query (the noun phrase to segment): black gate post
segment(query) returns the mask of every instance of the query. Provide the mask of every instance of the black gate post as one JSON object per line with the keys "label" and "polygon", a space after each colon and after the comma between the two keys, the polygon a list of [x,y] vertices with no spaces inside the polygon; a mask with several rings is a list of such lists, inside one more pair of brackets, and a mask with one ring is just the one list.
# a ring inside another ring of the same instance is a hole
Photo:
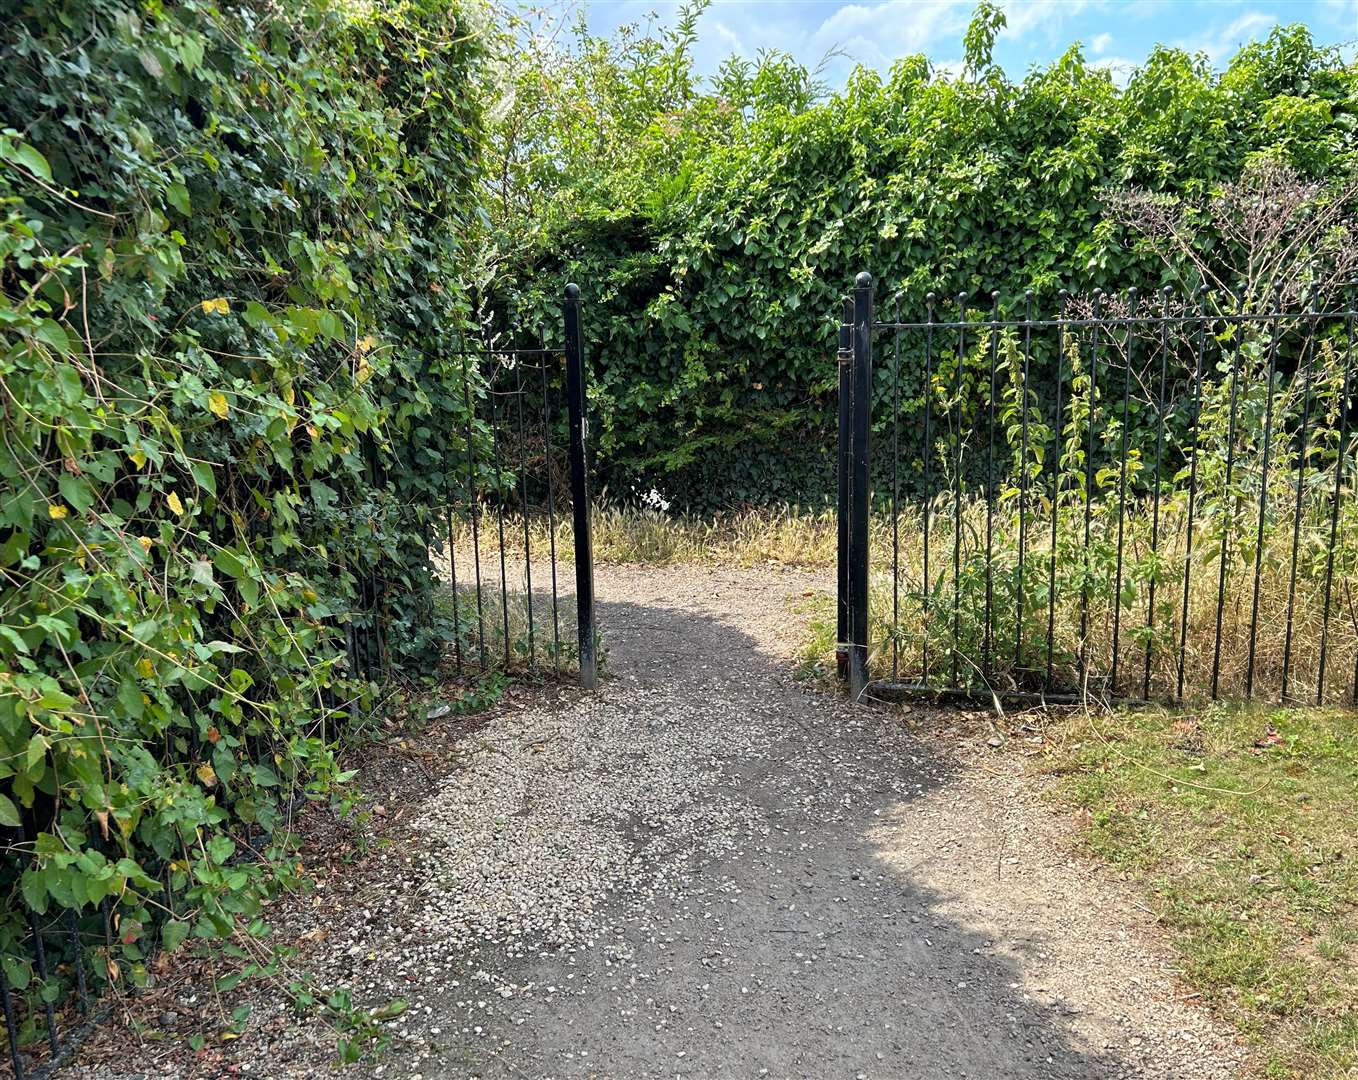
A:
{"label": "black gate post", "polygon": [[581,687],[593,690],[597,686],[596,626],[595,622],[590,500],[587,461],[587,411],[580,325],[580,289],[574,283],[566,285],[563,305],[569,423],[569,458],[571,478],[578,623],[578,643]]}
{"label": "black gate post", "polygon": [[848,548],[851,436],[850,430],[852,385],[851,379],[853,299],[846,296],[843,302],[840,320],[837,358],[838,368],[838,382],[839,428],[837,470],[837,599],[836,668],[838,678],[842,681],[848,678],[849,605],[848,582]]}
{"label": "black gate post", "polygon": [[869,588],[869,444],[872,376],[873,280],[868,272],[858,274],[855,282],[852,366],[850,491],[850,513],[848,530],[849,688],[854,701],[860,697],[868,684]]}

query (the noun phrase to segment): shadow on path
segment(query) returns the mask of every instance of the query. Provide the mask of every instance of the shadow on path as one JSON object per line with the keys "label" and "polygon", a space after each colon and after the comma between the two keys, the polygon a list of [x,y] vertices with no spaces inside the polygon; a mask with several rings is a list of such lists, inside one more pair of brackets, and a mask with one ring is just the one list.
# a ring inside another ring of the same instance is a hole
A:
{"label": "shadow on path", "polygon": [[[611,679],[592,709],[625,710],[636,719],[634,739],[599,764],[620,769],[651,754],[672,752],[676,725],[722,725],[734,738],[705,762],[704,779],[685,794],[691,803],[656,821],[632,821],[626,805],[594,808],[617,829],[634,832],[634,860],[683,859],[677,885],[637,904],[618,898],[612,926],[591,945],[566,954],[506,961],[513,982],[552,990],[492,1004],[478,1015],[487,1035],[469,1068],[477,1075],[511,1077],[1109,1077],[1143,1075],[1109,1049],[1095,1049],[1075,1031],[1069,1005],[1029,995],[1021,970],[1024,954],[1044,948],[1027,926],[1011,926],[1002,940],[951,915],[959,899],[922,882],[909,869],[935,857],[936,818],[915,811],[950,780],[951,768],[885,712],[852,708],[794,682],[779,644],[793,618],[781,596],[757,591],[725,605],[720,584],[695,571],[687,594],[668,587],[663,576],[628,575],[627,590],[639,598],[602,603]],[[724,848],[683,830],[701,804],[721,805],[738,825]]]}

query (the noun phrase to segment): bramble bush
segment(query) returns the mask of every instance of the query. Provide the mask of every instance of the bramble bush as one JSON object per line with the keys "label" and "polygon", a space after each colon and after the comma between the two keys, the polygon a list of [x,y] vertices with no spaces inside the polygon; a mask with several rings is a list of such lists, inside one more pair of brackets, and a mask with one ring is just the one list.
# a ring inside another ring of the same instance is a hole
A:
{"label": "bramble bush", "polygon": [[[861,68],[834,94],[788,57],[773,52],[754,62],[732,58],[706,86],[694,72],[691,53],[700,1],[672,26],[599,39],[580,26],[573,44],[527,47],[502,75],[507,90],[489,137],[500,303],[532,313],[552,298],[540,285],[565,276],[580,282],[589,301],[585,320],[602,481],[614,495],[656,487],[680,509],[703,511],[766,502],[806,503],[833,492],[835,333],[840,298],[860,270],[875,274],[881,311],[900,289],[902,316],[923,319],[925,294],[983,297],[1000,288],[1009,315],[1033,288],[1039,317],[1054,315],[1058,292],[1139,286],[1144,295],[1167,283],[1189,294],[1200,278],[1188,260],[1168,267],[1109,205],[1114,194],[1133,188],[1204,204],[1255,160],[1276,158],[1308,181],[1337,182],[1358,164],[1358,69],[1293,25],[1241,50],[1222,72],[1180,49],[1156,48],[1122,88],[1075,45],[1053,64],[1012,80],[990,59],[1003,14],[983,3],[967,37],[965,71],[948,75],[919,55],[900,59],[885,77]],[[1216,272],[1222,238],[1208,227],[1193,236],[1195,250]],[[884,416],[890,390],[884,364],[878,364],[875,416]],[[918,406],[924,389],[913,373],[900,395]]]}
{"label": "bramble bush", "polygon": [[[430,620],[429,513],[466,475],[465,408],[453,341],[468,315],[466,242],[480,175],[481,8],[458,0],[414,0],[390,5],[69,0],[21,3],[7,22],[0,74],[7,120],[0,127],[0,829],[6,848],[0,867],[0,972],[29,998],[24,1039],[40,1034],[39,1000],[56,1000],[79,962],[111,984],[141,982],[151,946],[262,933],[261,900],[296,876],[284,826],[299,799],[349,799],[336,739],[373,710],[377,688],[353,669],[345,634],[380,609],[391,658],[432,657],[441,628]],[[31,927],[73,927],[85,947],[76,956],[67,934],[49,937],[45,983],[32,968]]]}

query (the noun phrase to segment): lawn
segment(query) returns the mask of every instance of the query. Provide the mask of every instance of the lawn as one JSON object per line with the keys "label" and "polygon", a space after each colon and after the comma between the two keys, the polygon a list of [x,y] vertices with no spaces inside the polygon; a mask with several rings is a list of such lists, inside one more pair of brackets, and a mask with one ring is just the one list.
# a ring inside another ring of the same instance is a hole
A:
{"label": "lawn", "polygon": [[1353,1076],[1358,1068],[1358,716],[1338,710],[1214,707],[1198,712],[1159,709],[1077,714],[1047,725],[1039,768],[1054,779],[1054,796],[1077,807],[1081,846],[1137,883],[1178,953],[1185,982],[1259,1048],[1262,1076],[1325,1080]]}

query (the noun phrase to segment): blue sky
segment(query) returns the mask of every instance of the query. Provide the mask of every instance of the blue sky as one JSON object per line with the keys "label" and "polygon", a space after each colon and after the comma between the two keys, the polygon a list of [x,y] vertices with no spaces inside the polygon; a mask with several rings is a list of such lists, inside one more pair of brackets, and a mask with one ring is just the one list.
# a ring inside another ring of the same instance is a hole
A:
{"label": "blue sky", "polygon": [[[1350,56],[1358,36],[1358,0],[1002,0],[1010,24],[996,45],[996,57],[1012,76],[1021,76],[1030,66],[1051,61],[1076,39],[1084,44],[1087,57],[1120,73],[1142,60],[1157,42],[1206,53],[1220,67],[1240,45],[1266,36],[1277,23],[1306,22],[1319,42],[1345,45]],[[753,57],[763,48],[780,48],[812,67],[835,48],[848,55],[829,60],[823,77],[838,88],[856,62],[884,70],[899,56],[921,51],[944,66],[960,62],[963,34],[975,0],[885,0],[851,3],[828,0],[716,0],[700,20],[696,59],[701,72],[710,73],[730,53]],[[651,13],[670,20],[679,4],[671,0],[594,0],[584,3],[592,31],[605,34],[623,23],[644,23]]]}

